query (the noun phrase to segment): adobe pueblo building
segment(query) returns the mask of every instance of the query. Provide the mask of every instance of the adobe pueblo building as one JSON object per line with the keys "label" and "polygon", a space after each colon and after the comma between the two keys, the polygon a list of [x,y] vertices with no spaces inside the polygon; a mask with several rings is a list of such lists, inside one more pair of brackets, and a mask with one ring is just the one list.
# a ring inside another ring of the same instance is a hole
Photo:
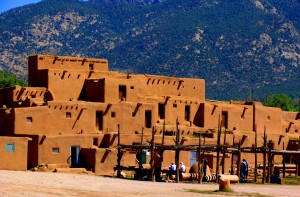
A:
{"label": "adobe pueblo building", "polygon": [[[158,154],[157,148],[153,148],[152,152],[147,148],[149,144],[161,145],[160,169],[168,169],[169,164],[175,160],[184,162],[188,169],[197,161],[196,146],[200,144],[204,147],[202,156],[207,157],[210,170],[214,172],[221,166],[216,166],[217,156],[215,149],[209,149],[210,145],[220,144],[227,145],[236,145],[240,143],[240,147],[254,147],[256,132],[258,148],[264,145],[263,137],[265,132],[274,150],[297,149],[300,126],[299,113],[285,112],[278,108],[266,107],[258,102],[232,102],[210,101],[205,99],[205,81],[201,79],[179,78],[150,75],[138,75],[124,74],[108,70],[108,61],[104,59],[83,58],[59,56],[36,55],[29,57],[28,65],[29,74],[28,87],[16,86],[0,90],[0,132],[1,158],[0,169],[17,170],[26,170],[41,164],[68,166],[72,168],[83,167],[99,175],[116,175],[116,167],[132,169],[137,166],[137,154],[139,147],[134,145],[144,144],[143,157],[139,160],[145,164],[151,164],[151,154]],[[225,172],[229,172],[233,154],[223,153],[219,162]],[[242,153],[242,157],[248,159],[250,166],[254,165],[254,157],[252,153]],[[282,163],[282,155],[274,157],[274,162]],[[176,155],[175,145],[185,147]],[[263,163],[263,155],[259,153],[257,163]],[[290,157],[284,160],[288,163],[293,162]],[[222,132],[218,141],[219,131]]]}

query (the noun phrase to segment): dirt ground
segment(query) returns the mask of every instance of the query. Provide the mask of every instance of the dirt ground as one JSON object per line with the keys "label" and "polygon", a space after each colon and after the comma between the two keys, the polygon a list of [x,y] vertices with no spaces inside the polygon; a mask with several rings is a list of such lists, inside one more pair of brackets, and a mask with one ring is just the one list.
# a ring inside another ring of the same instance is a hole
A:
{"label": "dirt ground", "polygon": [[[32,197],[39,196],[44,196],[48,197],[57,196],[80,196],[87,197],[100,196],[98,197],[107,196],[117,197],[124,196],[141,196],[145,197],[156,196],[170,196],[174,197],[181,196],[217,196],[214,194],[203,194],[188,192],[185,189],[209,190],[213,191],[218,189],[218,184],[211,184],[171,183],[161,183],[129,180],[113,178],[84,174],[71,174],[47,172],[38,172],[8,171],[0,170],[0,196],[14,196],[21,197],[28,196]],[[300,196],[300,186],[279,185],[245,184],[231,184],[231,188],[236,192],[257,193],[272,196]]]}

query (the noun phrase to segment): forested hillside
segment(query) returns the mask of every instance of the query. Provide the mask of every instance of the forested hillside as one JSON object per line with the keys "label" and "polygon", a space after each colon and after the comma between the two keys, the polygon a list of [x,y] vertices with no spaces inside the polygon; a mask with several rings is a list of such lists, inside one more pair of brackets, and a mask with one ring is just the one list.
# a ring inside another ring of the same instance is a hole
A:
{"label": "forested hillside", "polygon": [[39,3],[11,10],[0,15],[0,67],[25,78],[27,74],[27,56],[35,54],[68,55],[86,57],[104,58],[108,59],[110,69],[131,73],[143,73],[183,77],[204,78],[206,82],[207,99],[229,100],[248,99],[263,100],[268,93],[285,93],[291,96],[298,97],[300,84],[300,0],[294,0],[287,1],[281,0],[125,0],[91,0],[87,1],[71,0],[45,0]]}

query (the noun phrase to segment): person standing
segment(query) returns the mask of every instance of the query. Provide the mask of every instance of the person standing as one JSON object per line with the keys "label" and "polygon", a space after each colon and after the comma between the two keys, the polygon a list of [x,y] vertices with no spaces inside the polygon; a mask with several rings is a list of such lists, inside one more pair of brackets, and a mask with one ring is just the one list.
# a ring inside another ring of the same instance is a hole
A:
{"label": "person standing", "polygon": [[172,179],[172,175],[175,175],[176,173],[176,165],[173,161],[169,167],[169,179]]}
{"label": "person standing", "polygon": [[186,171],[186,167],[183,162],[180,162],[180,166],[179,171],[181,173],[185,173]]}
{"label": "person standing", "polygon": [[244,176],[244,180],[247,181],[248,172],[249,168],[248,161],[244,159],[243,158],[243,162],[242,162],[244,166],[243,174]]}

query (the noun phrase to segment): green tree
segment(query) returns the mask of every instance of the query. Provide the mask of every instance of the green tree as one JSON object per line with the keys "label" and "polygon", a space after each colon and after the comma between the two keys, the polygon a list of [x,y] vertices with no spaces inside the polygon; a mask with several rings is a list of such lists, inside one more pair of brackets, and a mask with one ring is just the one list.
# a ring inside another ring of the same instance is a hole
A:
{"label": "green tree", "polygon": [[15,85],[19,85],[23,87],[27,85],[26,84],[23,80],[18,79],[16,75],[13,75],[8,72],[0,70],[0,88],[3,88],[10,87]]}
{"label": "green tree", "polygon": [[265,102],[264,103],[265,106],[274,107],[278,107],[285,111],[298,111],[298,108],[295,106],[292,98],[285,94],[273,94],[268,96]]}

